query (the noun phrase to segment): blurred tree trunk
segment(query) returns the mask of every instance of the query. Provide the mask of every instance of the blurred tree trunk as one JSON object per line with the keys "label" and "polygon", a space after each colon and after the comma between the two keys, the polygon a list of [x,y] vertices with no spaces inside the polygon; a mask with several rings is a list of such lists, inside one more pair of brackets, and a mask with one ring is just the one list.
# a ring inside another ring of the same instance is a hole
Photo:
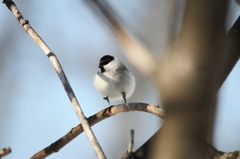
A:
{"label": "blurred tree trunk", "polygon": [[170,51],[166,53],[159,65],[158,76],[155,78],[161,95],[161,100],[166,112],[166,119],[163,124],[158,139],[152,148],[155,149],[154,154],[150,154],[153,159],[159,158],[166,159],[184,159],[188,158],[197,159],[203,159],[207,157],[207,148],[205,143],[208,131],[208,124],[211,123],[214,117],[214,112],[217,90],[217,79],[220,75],[219,69],[223,63],[224,58],[226,53],[222,47],[223,43],[225,18],[226,16],[227,1],[223,0],[218,1],[216,0],[211,1],[205,0],[198,1],[188,0],[186,6],[185,14],[181,31],[179,36],[176,42]]}

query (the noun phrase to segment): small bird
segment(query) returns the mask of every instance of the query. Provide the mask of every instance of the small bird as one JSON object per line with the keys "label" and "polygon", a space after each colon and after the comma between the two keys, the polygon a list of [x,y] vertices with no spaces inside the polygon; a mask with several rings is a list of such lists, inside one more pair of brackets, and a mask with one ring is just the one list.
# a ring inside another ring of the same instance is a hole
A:
{"label": "small bird", "polygon": [[127,103],[127,99],[133,94],[135,87],[135,77],[119,59],[113,56],[109,55],[105,55],[100,59],[99,64],[100,71],[95,75],[94,81],[93,83],[97,91],[105,98],[102,98],[108,101],[109,105],[110,103],[109,99],[114,100],[124,100],[125,104]]}

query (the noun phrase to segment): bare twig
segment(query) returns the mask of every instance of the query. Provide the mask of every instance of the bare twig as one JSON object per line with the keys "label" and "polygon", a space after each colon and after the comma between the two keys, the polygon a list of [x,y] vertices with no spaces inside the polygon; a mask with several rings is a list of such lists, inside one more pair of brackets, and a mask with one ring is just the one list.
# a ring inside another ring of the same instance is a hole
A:
{"label": "bare twig", "polygon": [[130,134],[130,139],[127,152],[130,153],[132,153],[133,148],[134,144],[134,131],[135,130],[131,129]]}
{"label": "bare twig", "polygon": [[0,149],[0,159],[5,156],[9,154],[10,152],[11,154],[11,148],[9,147],[7,147],[3,149]]}
{"label": "bare twig", "polygon": [[[164,110],[156,106],[143,103],[128,103],[128,105],[122,104],[114,106],[111,106],[103,110],[92,116],[91,116],[87,119],[90,125],[92,126],[101,121],[105,119],[115,115],[119,113],[125,112],[136,111],[142,111],[150,113],[160,117],[160,118],[164,118]],[[81,124],[79,124],[79,125],[75,127],[68,133],[49,146],[40,151],[30,158],[33,159],[39,159],[44,158],[52,154],[53,153],[57,152],[76,137],[83,132],[83,129]]]}
{"label": "bare twig", "polygon": [[133,150],[134,142],[134,131],[135,130],[131,129],[130,134],[130,138],[128,148],[127,150],[121,158],[122,159],[131,159],[136,157],[138,156],[134,155],[133,151],[131,150]]}
{"label": "bare twig", "polygon": [[114,34],[116,35],[119,42],[124,50],[125,55],[133,66],[137,68],[139,72],[149,75],[150,74],[154,74],[156,67],[156,61],[152,53],[143,45],[135,38],[131,35],[127,29],[121,24],[123,24],[120,20],[120,19],[116,14],[114,11],[106,1],[100,0],[102,1],[94,0],[89,0],[85,1],[90,7],[94,11],[98,14],[102,15],[103,16],[98,16],[107,22],[110,26],[111,27]]}
{"label": "bare twig", "polygon": [[98,157],[98,158],[102,159],[106,158],[96,138],[87,121],[74,93],[63,70],[56,56],[47,45],[41,38],[34,30],[26,19],[24,19],[22,15],[12,0],[2,0],[20,23],[23,28],[32,38],[49,58],[53,65],[53,66],[57,73],[64,87],[66,92],[79,119],[83,126],[83,128],[87,135],[90,142]]}

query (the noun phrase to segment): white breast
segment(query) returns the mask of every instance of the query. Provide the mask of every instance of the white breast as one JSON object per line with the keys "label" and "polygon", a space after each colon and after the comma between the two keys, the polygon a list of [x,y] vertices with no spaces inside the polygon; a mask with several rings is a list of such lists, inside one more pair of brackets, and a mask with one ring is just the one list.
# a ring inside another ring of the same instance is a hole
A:
{"label": "white breast", "polygon": [[124,92],[126,92],[126,98],[128,98],[133,94],[135,87],[135,79],[131,72],[130,72],[126,69],[116,73],[115,71],[111,72],[112,71],[107,71],[103,73],[99,73],[95,75],[94,83],[93,83],[98,92],[104,97],[107,97],[112,100],[122,100],[123,98],[121,93]]}

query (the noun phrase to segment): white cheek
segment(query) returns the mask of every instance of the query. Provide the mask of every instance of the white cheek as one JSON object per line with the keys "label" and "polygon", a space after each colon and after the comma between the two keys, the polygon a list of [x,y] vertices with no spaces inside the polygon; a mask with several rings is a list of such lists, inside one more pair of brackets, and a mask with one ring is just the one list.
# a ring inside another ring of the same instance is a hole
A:
{"label": "white cheek", "polygon": [[106,65],[105,64],[105,68],[111,70],[115,70],[120,67],[121,64],[119,60],[118,59],[114,59],[116,60],[112,61]]}

